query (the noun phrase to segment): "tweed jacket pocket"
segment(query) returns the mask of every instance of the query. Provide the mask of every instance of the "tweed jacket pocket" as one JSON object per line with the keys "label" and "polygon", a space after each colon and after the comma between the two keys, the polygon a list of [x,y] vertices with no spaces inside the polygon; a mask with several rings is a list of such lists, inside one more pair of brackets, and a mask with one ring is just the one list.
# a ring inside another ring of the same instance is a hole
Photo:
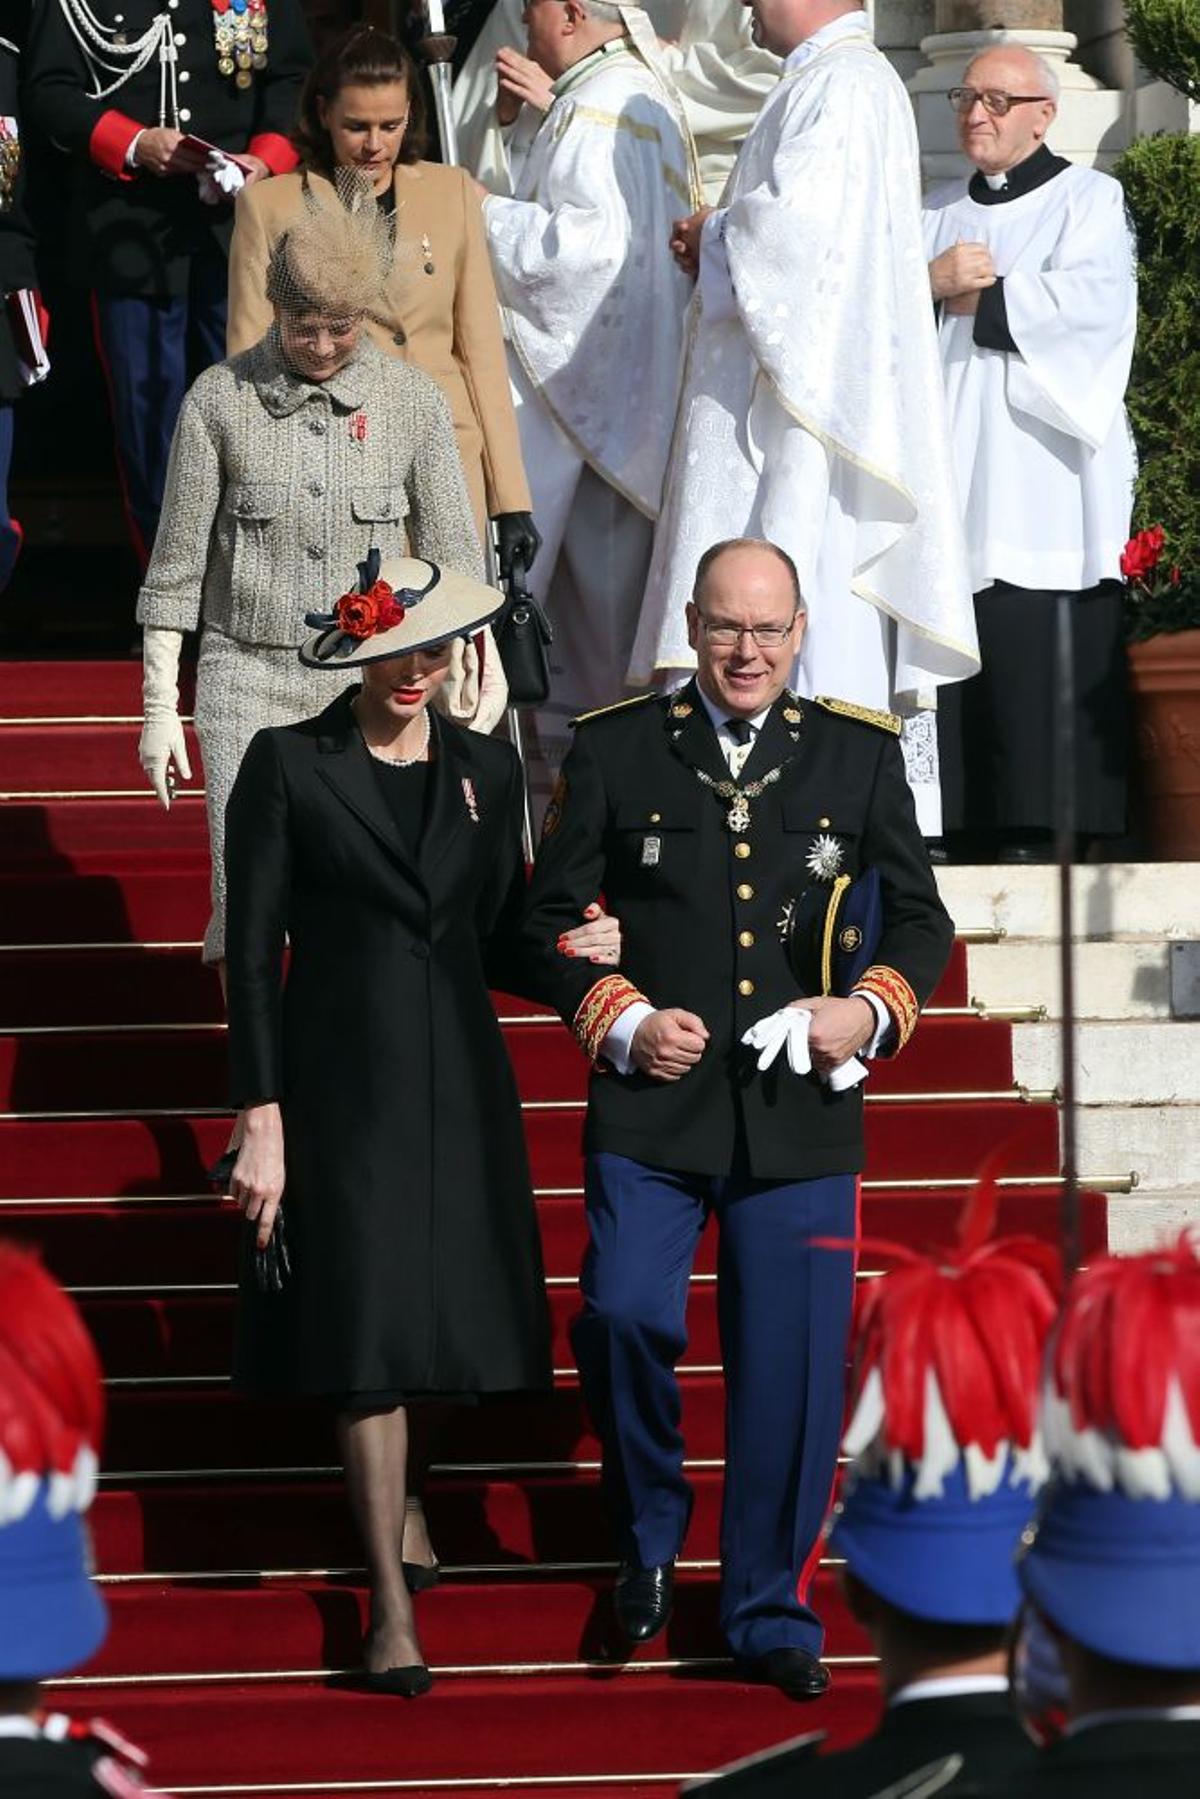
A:
{"label": "tweed jacket pocket", "polygon": [[405,517],[409,510],[407,497],[402,487],[376,484],[357,485],[350,498],[354,518],[365,522],[380,521],[397,521]]}

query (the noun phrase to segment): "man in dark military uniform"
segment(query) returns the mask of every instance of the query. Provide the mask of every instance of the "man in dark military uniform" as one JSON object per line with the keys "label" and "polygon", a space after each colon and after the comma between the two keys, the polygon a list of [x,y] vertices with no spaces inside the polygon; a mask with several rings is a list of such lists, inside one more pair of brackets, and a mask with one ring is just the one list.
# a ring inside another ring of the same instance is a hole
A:
{"label": "man in dark military uniform", "polygon": [[94,1495],[98,1453],[104,1418],[102,1373],[94,1345],[73,1302],[28,1248],[0,1241],[0,1585],[0,1799],[138,1799],[146,1757],[107,1724],[77,1722],[41,1707],[41,1683],[60,1677],[90,1660],[108,1635],[108,1616],[100,1591],[92,1579],[85,1515]]}
{"label": "man in dark military uniform", "polygon": [[812,1738],[764,1751],[718,1776],[716,1799],[868,1799],[921,1770],[957,1757],[955,1776],[942,1790],[955,1799],[1026,1764],[1031,1751],[1008,1692],[1007,1635],[1021,1603],[1013,1559],[1045,1468],[1037,1449],[1038,1404],[1044,1348],[1054,1323],[1063,1280],[1054,1248],[1022,1239],[987,1241],[992,1194],[977,1193],[963,1221],[958,1246],[906,1259],[870,1284],[860,1309],[852,1413],[843,1445],[848,1467],[829,1538],[847,1602],[875,1649],[886,1711],[874,1734],[847,1750],[819,1756]]}
{"label": "man in dark military uniform", "polygon": [[[835,1466],[853,1282],[852,1255],[809,1248],[810,1238],[853,1237],[863,1148],[862,1095],[847,1067],[856,1052],[889,1053],[903,1046],[943,969],[953,935],[919,835],[897,740],[898,721],[832,702],[800,702],[785,686],[806,622],[793,564],[775,545],[737,539],[702,558],[688,620],[698,676],[678,693],[639,700],[581,721],[545,825],[530,894],[529,931],[544,962],[547,989],[594,1063],[585,1139],[590,1243],[582,1279],[585,1306],[573,1336],[587,1401],[605,1442],[605,1482],[624,1557],[616,1592],[617,1618],[632,1639],[653,1637],[669,1617],[673,1567],[690,1516],[674,1366],[684,1347],[688,1271],[710,1210],[720,1221],[721,1329],[728,1398],[722,1556],[722,1628],[746,1672],[802,1698],[825,1690],[821,1624],[806,1601]],[[829,887],[870,867],[879,876],[883,918],[875,961],[847,995],[804,997],[783,943],[791,913],[814,882]],[[555,955],[555,937],[600,888],[623,925],[622,973],[601,979]],[[765,1071],[741,1041],[748,1029],[777,1014],[800,1035]]]}
{"label": "man in dark military uniform", "polygon": [[35,9],[24,70],[27,121],[75,159],[71,229],[83,252],[81,274],[93,287],[97,336],[109,383],[118,455],[136,544],[145,561],[156,530],[172,433],[188,379],[224,355],[227,258],[233,218],[232,202],[206,172],[206,153],[187,144],[190,135],[242,159],[247,182],[288,171],[297,160],[289,138],[311,52],[299,0],[41,0]]}

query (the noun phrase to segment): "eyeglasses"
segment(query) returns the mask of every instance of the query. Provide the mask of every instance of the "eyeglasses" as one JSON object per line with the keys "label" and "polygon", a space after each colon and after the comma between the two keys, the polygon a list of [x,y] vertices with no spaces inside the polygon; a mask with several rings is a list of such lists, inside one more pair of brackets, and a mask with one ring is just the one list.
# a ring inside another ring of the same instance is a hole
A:
{"label": "eyeglasses", "polygon": [[1013,106],[1029,103],[1047,102],[1048,95],[1014,95],[1001,90],[991,89],[979,90],[965,85],[950,89],[947,97],[952,108],[959,114],[969,114],[977,102],[981,102],[990,116],[1005,117]]}
{"label": "eyeglasses", "polygon": [[792,633],[796,616],[787,625],[767,624],[750,627],[740,627],[712,621],[700,613],[699,621],[710,644],[722,648],[738,646],[743,637],[750,636],[758,648],[765,649],[782,647]]}

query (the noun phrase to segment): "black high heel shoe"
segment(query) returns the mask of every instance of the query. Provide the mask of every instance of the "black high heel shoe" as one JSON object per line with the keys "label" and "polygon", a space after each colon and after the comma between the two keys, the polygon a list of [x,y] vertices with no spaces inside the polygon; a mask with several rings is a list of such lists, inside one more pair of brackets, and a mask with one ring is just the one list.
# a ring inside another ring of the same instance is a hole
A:
{"label": "black high heel shoe", "polygon": [[441,1564],[436,1560],[430,1565],[402,1561],[402,1571],[406,1587],[410,1594],[418,1594],[436,1587],[441,1580]]}
{"label": "black high heel shoe", "polygon": [[365,1671],[363,1678],[366,1689],[373,1693],[412,1699],[422,1696],[430,1690],[433,1684],[433,1674],[423,1662],[379,1671]]}

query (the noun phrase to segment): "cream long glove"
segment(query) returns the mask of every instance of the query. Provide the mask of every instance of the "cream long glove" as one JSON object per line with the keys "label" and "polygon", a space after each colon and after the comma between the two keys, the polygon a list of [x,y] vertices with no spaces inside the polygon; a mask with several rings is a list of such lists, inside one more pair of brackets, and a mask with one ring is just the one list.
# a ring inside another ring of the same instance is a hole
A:
{"label": "cream long glove", "polygon": [[489,627],[485,626],[483,632],[485,647],[482,666],[473,640],[456,639],[453,645],[450,672],[438,696],[438,703],[447,716],[477,732],[491,733],[502,717],[507,706],[508,688],[496,643]]}
{"label": "cream long glove", "polygon": [[170,809],[176,773],[185,781],[192,779],[183,724],[178,712],[178,672],[183,635],[180,631],[157,627],[146,627],[143,640],[143,726],[138,748],[139,761],[154,791],[164,808]]}

